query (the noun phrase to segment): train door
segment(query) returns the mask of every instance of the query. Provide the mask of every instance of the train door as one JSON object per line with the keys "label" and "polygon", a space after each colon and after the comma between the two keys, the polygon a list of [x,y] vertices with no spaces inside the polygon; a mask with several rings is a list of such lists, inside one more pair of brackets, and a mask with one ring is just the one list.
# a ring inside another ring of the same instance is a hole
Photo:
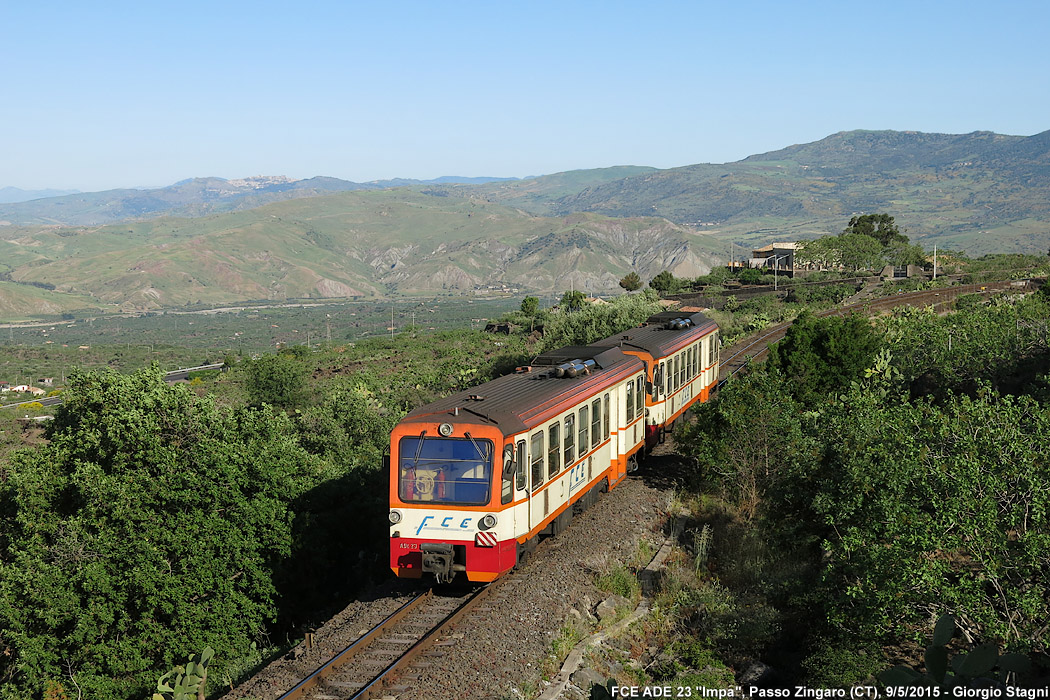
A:
{"label": "train door", "polygon": [[524,510],[519,506],[514,506],[514,515],[515,519],[514,528],[515,536],[519,536],[530,531],[529,512],[531,491],[528,480],[529,476],[528,472],[529,466],[527,444],[525,439],[517,441],[515,450],[514,501],[524,496],[526,500]]}
{"label": "train door", "polygon": [[549,511],[549,490],[543,488],[545,481],[545,455],[545,427],[540,427],[530,436],[529,445],[529,503],[528,532],[539,525],[544,519]]}
{"label": "train door", "polygon": [[619,482],[626,472],[626,429],[624,423],[624,385],[622,384],[613,389],[611,401],[607,405],[613,430],[611,444],[614,470],[613,475],[613,482]]}

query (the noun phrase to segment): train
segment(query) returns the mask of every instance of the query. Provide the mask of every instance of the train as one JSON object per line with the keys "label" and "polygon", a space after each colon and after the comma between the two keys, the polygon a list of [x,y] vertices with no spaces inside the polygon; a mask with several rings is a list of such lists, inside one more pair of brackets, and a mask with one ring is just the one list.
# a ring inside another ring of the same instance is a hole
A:
{"label": "train", "polygon": [[516,371],[413,410],[391,432],[389,471],[390,567],[398,578],[432,577],[439,584],[465,577],[469,582],[491,582],[510,571],[529,554],[541,538],[564,531],[573,517],[623,481],[690,406],[708,399],[717,382],[719,366],[719,329],[704,314],[669,311],[650,316],[642,325],[585,346],[570,346],[541,354]]}

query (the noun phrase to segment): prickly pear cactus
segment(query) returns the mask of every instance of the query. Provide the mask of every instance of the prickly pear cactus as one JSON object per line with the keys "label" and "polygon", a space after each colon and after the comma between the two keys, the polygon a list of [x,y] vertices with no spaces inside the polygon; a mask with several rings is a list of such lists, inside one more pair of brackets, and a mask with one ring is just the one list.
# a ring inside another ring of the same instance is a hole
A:
{"label": "prickly pear cactus", "polygon": [[207,677],[207,667],[214,654],[214,650],[207,646],[201,654],[189,657],[186,665],[176,667],[158,679],[157,690],[152,696],[152,700],[204,700]]}
{"label": "prickly pear cactus", "polygon": [[931,646],[927,648],[924,659],[927,672],[923,674],[907,666],[899,665],[878,674],[878,680],[887,686],[932,686],[948,689],[959,687],[994,688],[1005,688],[1008,682],[1015,684],[1019,678],[1023,678],[1031,672],[1032,664],[1027,656],[1015,653],[1000,655],[997,644],[990,642],[980,644],[966,653],[954,656],[949,663],[947,645],[954,635],[956,628],[955,618],[950,615],[944,615],[937,621]]}

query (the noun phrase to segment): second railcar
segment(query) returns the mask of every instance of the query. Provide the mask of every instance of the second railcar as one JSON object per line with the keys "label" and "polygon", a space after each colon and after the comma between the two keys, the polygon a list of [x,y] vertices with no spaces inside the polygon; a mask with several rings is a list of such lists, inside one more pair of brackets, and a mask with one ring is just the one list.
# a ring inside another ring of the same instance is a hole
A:
{"label": "second railcar", "polygon": [[677,419],[695,403],[707,401],[717,382],[719,369],[719,332],[717,324],[699,312],[668,311],[653,315],[642,325],[593,343],[597,347],[618,347],[626,354],[637,357],[644,362],[646,377],[645,417],[645,445],[648,450],[656,445]]}

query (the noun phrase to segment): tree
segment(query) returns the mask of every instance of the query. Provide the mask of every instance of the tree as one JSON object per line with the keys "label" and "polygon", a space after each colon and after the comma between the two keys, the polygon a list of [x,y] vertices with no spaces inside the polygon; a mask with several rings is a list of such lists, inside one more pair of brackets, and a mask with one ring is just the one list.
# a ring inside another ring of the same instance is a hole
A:
{"label": "tree", "polygon": [[838,236],[823,236],[823,237],[811,240],[799,242],[795,252],[795,261],[800,264],[807,265],[815,265],[821,268],[832,268],[841,265],[841,248],[839,244]]}
{"label": "tree", "polygon": [[882,213],[880,214],[871,214],[852,217],[842,234],[857,234],[869,236],[876,239],[883,248],[895,243],[908,243],[908,238],[900,232],[892,216]]}
{"label": "tree", "polygon": [[905,242],[895,241],[884,247],[883,256],[887,263],[900,267],[908,265],[922,265],[926,263],[926,254],[923,248],[918,245],[912,245]]}
{"label": "tree", "polygon": [[783,508],[774,507],[768,523],[792,519],[793,540],[806,536],[821,544],[825,590],[821,594],[829,621],[851,637],[910,634],[941,612],[950,611],[966,620],[970,635],[1004,639],[1011,647],[1046,645],[1050,595],[1044,568],[1050,549],[1046,535],[1050,477],[1043,447],[1050,438],[1050,413],[1030,398],[1001,397],[987,390],[975,398],[951,396],[941,404],[930,400],[887,400],[876,393],[855,389],[822,416],[811,430],[827,437],[810,465],[770,490],[771,497],[784,500]]}
{"label": "tree", "polygon": [[678,288],[680,283],[670,271],[664,270],[653,278],[648,285],[661,294],[667,294],[674,293]]}
{"label": "tree", "polygon": [[586,297],[582,291],[566,291],[563,295],[560,302],[560,306],[568,312],[578,311],[583,308]]}
{"label": "tree", "polygon": [[738,279],[742,284],[755,285],[763,284],[765,282],[765,278],[761,271],[754,268],[747,268],[740,271],[738,275]]}
{"label": "tree", "polygon": [[312,484],[320,463],[298,446],[287,417],[270,409],[223,410],[180,385],[167,385],[156,366],[127,377],[111,371],[72,374],[65,398],[48,430],[49,444],[15,455],[0,486],[0,648],[1,698],[36,697],[47,681],[72,675],[86,697],[108,699],[141,697],[150,690],[158,670],[208,644],[225,661],[245,657],[264,624],[277,616],[274,570],[291,551],[292,500]]}
{"label": "tree", "polygon": [[861,316],[852,314],[844,318],[834,317],[817,318],[810,311],[804,311],[797,318],[782,341],[771,346],[769,352],[769,366],[779,369],[790,382],[792,392],[799,401],[808,406],[834,399],[838,392],[845,390],[872,365],[881,343],[868,321]]}
{"label": "tree", "polygon": [[619,281],[619,285],[627,291],[630,292],[636,291],[642,287],[642,283],[641,279],[637,273],[632,271]]}
{"label": "tree", "polygon": [[696,419],[681,429],[680,449],[697,460],[703,483],[696,485],[706,492],[717,488],[739,508],[742,515],[749,519],[757,515],[767,490],[775,486],[783,471],[795,458],[795,453],[804,452],[800,417],[803,409],[786,390],[782,376],[775,371],[755,371],[730,381],[719,393],[717,400],[696,406]]}
{"label": "tree", "polygon": [[844,233],[836,238],[839,248],[839,256],[841,264],[855,272],[861,270],[880,270],[884,264],[883,249],[878,240],[871,236],[863,234]]}
{"label": "tree", "polygon": [[534,296],[526,296],[522,301],[520,307],[521,312],[528,316],[535,316],[539,310],[539,299]]}
{"label": "tree", "polygon": [[248,393],[250,404],[257,406],[268,404],[282,408],[291,408],[301,403],[305,396],[305,384],[307,369],[303,361],[294,355],[281,353],[276,355],[265,355],[244,365],[245,387]]}

